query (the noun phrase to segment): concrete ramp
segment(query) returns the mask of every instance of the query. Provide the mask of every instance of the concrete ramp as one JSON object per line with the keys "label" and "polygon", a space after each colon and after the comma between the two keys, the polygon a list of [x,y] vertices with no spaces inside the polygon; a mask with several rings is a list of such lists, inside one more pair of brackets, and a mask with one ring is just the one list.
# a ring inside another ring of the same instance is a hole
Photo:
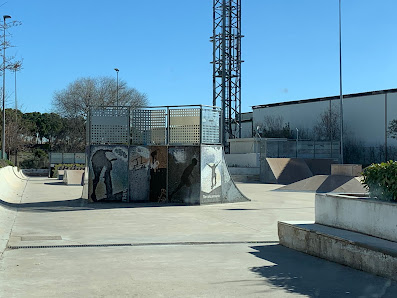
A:
{"label": "concrete ramp", "polygon": [[27,178],[15,167],[8,166],[0,169],[0,199],[9,202],[15,200],[15,197],[19,197],[23,189],[26,184]]}
{"label": "concrete ramp", "polygon": [[304,159],[304,160],[308,166],[313,175],[331,175],[331,165],[336,163],[339,161],[332,159]]}
{"label": "concrete ramp", "polygon": [[267,158],[261,162],[261,182],[266,183],[286,184],[290,184],[313,176],[312,172],[304,160],[299,158]]}
{"label": "concrete ramp", "polygon": [[341,193],[366,193],[367,191],[360,181],[359,177],[346,176],[334,175],[317,175],[300,181],[287,185],[276,190],[277,191],[298,191],[307,192],[326,193],[330,192]]}
{"label": "concrete ramp", "polygon": [[[201,167],[203,168],[201,176],[201,204],[210,203],[230,203],[234,202],[251,201],[242,194],[235,184],[229,172],[225,159],[225,154],[223,148],[220,146],[207,145],[202,147],[201,155],[204,162],[208,161],[207,166]],[[219,192],[221,195],[220,199],[216,196],[211,199],[211,195],[207,196],[209,195],[204,191],[210,188],[205,186],[210,183],[209,181],[213,182],[213,175],[205,175],[208,165],[211,165],[211,163],[216,164],[218,159],[216,155],[220,155],[219,172],[221,176],[221,180],[219,186],[221,188],[221,192]],[[218,154],[212,154],[216,152]]]}
{"label": "concrete ramp", "polygon": [[27,180],[23,174],[15,167],[7,166],[9,167],[0,168],[0,259],[6,247],[12,227],[16,214],[16,209],[11,207],[14,203],[19,203],[25,187],[27,182]]}

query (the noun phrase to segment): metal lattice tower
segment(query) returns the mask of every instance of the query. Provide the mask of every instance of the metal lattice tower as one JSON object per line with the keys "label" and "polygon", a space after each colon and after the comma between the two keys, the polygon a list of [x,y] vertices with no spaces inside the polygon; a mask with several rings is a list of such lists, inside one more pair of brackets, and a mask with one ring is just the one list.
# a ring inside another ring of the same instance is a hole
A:
{"label": "metal lattice tower", "polygon": [[225,146],[227,138],[241,138],[241,64],[243,61],[241,59],[241,28],[241,0],[213,0],[213,35],[210,40],[213,44],[213,78],[213,105],[216,106],[220,101],[223,113],[222,124],[222,142]]}

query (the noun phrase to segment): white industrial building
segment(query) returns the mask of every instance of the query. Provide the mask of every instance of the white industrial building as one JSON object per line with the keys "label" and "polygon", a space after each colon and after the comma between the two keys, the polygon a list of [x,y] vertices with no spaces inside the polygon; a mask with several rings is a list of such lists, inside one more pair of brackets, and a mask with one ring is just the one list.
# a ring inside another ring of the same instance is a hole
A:
{"label": "white industrial building", "polygon": [[[397,119],[397,89],[390,89],[377,91],[344,95],[343,98],[343,118],[345,134],[345,139],[355,140],[368,147],[373,146],[397,146],[397,140],[388,138],[387,133],[388,126],[391,120]],[[253,127],[264,126],[266,117],[281,117],[285,123],[289,124],[291,131],[297,128],[310,134],[313,128],[319,120],[322,113],[328,112],[331,104],[331,109],[339,113],[340,105],[340,96],[327,97],[261,105],[253,106]]]}
{"label": "white industrial building", "polygon": [[[389,137],[387,132],[390,121],[397,118],[397,89],[391,89],[360,93],[343,95],[344,146],[347,159],[345,162],[368,164],[374,162],[379,162],[391,159],[397,159],[397,140]],[[327,97],[301,100],[253,106],[253,112],[242,114],[242,138],[258,137],[256,128],[264,129],[271,119],[276,119],[284,125],[288,125],[292,133],[290,137],[294,140],[299,130],[299,140],[306,140],[330,142],[330,135],[320,138],[314,133],[314,128],[319,122],[324,114],[329,114],[330,109],[334,115],[335,119],[339,119],[340,111],[340,96]],[[335,134],[333,141],[340,141],[340,134]],[[334,127],[339,127],[339,123],[334,123]]]}
{"label": "white industrial building", "polygon": [[[340,160],[340,133],[335,134],[331,142],[329,134],[324,137],[319,136],[314,129],[325,115],[333,115],[334,127],[339,127],[340,103],[340,96],[328,97],[284,102],[253,106],[253,113],[243,113],[241,119],[242,139],[229,140],[230,146],[230,154],[226,155],[226,159],[230,167],[230,172],[235,176],[247,175],[254,178],[260,175],[260,157],[281,158],[327,159]],[[367,165],[388,160],[397,160],[397,140],[389,137],[387,131],[391,120],[397,119],[397,89],[391,89],[377,91],[343,95],[344,149],[344,163],[349,163]],[[276,137],[267,135],[262,132],[270,130],[265,127],[269,124],[269,118],[280,127],[287,127],[291,133],[288,137]],[[323,132],[329,133],[328,128],[333,126],[323,123]],[[295,139],[299,131],[299,140]]]}

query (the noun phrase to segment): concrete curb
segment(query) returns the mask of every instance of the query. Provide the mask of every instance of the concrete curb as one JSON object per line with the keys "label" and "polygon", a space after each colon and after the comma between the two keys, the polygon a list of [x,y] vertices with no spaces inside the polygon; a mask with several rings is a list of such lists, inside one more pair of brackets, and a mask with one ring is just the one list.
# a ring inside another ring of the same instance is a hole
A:
{"label": "concrete curb", "polygon": [[[354,232],[319,225],[312,222],[303,224],[283,222],[278,222],[278,232],[281,245],[315,256],[373,274],[396,280],[397,280],[397,249],[394,242],[384,240]],[[367,239],[371,241],[356,241],[353,236],[357,238]],[[321,232],[323,226],[328,232]]]}

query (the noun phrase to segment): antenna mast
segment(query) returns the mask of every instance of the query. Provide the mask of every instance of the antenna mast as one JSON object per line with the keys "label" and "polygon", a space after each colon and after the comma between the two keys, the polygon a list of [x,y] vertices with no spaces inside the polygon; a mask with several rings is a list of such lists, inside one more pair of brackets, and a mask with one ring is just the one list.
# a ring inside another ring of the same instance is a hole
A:
{"label": "antenna mast", "polygon": [[213,105],[216,106],[220,102],[222,109],[222,143],[227,149],[227,138],[241,138],[241,64],[243,61],[241,59],[241,28],[241,0],[213,0],[213,35],[210,40],[213,44],[213,78]]}

